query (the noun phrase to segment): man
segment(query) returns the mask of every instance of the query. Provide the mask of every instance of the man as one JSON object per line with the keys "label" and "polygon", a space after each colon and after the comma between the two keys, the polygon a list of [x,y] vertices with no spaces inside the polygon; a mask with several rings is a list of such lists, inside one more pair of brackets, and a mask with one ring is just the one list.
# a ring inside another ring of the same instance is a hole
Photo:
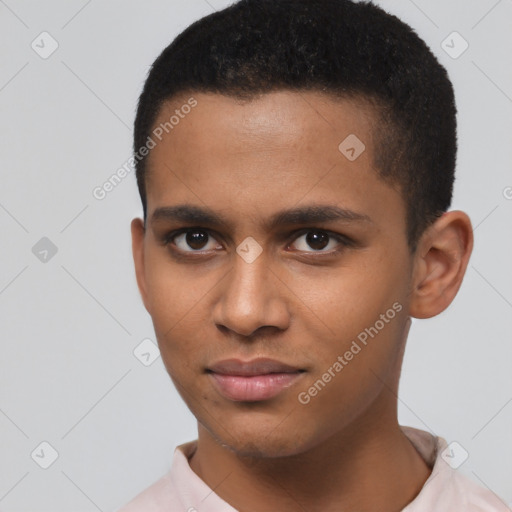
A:
{"label": "man", "polygon": [[170,473],[134,499],[121,512],[194,511],[400,511],[507,511],[501,499],[454,471],[441,457],[447,441],[419,430],[397,424],[397,396],[400,370],[411,318],[431,318],[448,308],[461,284],[473,246],[471,221],[462,211],[450,211],[456,154],[456,111],[452,87],[446,73],[425,44],[407,25],[372,4],[342,0],[242,0],[191,25],[155,60],[141,95],[135,123],[134,148],[144,219],[132,220],[133,253],[139,291],[153,322],[163,362],[178,391],[198,421],[198,439],[176,448]]}

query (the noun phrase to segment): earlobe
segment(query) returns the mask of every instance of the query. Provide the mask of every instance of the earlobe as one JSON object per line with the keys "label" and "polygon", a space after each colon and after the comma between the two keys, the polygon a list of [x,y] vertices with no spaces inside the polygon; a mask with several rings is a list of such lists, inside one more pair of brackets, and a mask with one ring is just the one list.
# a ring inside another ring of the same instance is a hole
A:
{"label": "earlobe", "polygon": [[134,262],[136,278],[139,291],[145,307],[149,313],[148,306],[145,274],[144,253],[144,245],[145,229],[143,220],[139,218],[134,218],[131,223],[132,247],[132,253]]}
{"label": "earlobe", "polygon": [[463,211],[451,211],[446,213],[427,229],[420,241],[415,258],[410,308],[410,315],[416,318],[430,318],[444,311],[454,299],[462,283],[473,247],[473,231],[469,217]]}

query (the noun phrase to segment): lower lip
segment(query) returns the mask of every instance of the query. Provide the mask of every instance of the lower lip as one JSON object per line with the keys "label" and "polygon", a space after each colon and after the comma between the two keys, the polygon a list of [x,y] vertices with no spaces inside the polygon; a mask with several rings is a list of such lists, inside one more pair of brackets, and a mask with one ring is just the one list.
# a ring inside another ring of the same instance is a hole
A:
{"label": "lower lip", "polygon": [[269,399],[275,397],[282,391],[293,384],[296,379],[299,378],[302,372],[296,372],[292,373],[275,373],[262,375],[248,376],[239,376],[210,373],[217,388],[222,395],[227,398],[234,401],[260,401]]}

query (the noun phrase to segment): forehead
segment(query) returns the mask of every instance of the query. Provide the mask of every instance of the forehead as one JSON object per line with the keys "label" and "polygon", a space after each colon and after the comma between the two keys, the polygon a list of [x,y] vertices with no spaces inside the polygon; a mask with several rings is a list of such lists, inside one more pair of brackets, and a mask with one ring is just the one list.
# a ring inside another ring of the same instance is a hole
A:
{"label": "forehead", "polygon": [[[318,148],[325,147],[336,150],[339,137],[358,133],[368,150],[372,144],[372,128],[376,121],[370,102],[361,97],[350,99],[335,98],[319,92],[295,92],[284,90],[259,95],[247,100],[219,94],[209,93],[182,94],[163,104],[153,128],[161,132],[159,139],[164,139],[169,147],[178,146],[186,139],[190,151],[209,152],[213,157],[223,149],[244,153],[253,151],[261,154],[273,150],[293,150],[298,153],[305,149],[310,149],[313,144]],[[193,109],[188,106],[195,103]]]}
{"label": "forehead", "polygon": [[[223,95],[207,93],[193,93],[175,98],[163,105],[152,131],[161,127],[147,161],[148,179],[147,184],[148,214],[157,207],[185,202],[213,206],[230,205],[248,213],[279,210],[288,205],[311,201],[315,203],[328,202],[366,214],[378,214],[377,204],[402,201],[398,194],[379,178],[374,167],[374,143],[375,117],[369,104],[361,101],[335,99],[318,92],[277,91],[244,101]],[[193,108],[183,107],[195,103]]]}

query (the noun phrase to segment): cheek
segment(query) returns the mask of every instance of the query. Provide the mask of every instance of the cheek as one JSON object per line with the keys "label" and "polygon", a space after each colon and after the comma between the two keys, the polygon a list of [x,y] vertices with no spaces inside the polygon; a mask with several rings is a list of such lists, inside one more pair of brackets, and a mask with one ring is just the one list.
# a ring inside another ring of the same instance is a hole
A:
{"label": "cheek", "polygon": [[359,270],[352,268],[342,269],[336,274],[331,273],[326,279],[305,280],[293,290],[300,297],[303,292],[305,306],[304,311],[311,320],[303,317],[303,323],[309,332],[314,365],[314,370],[302,389],[316,402],[337,403],[346,411],[358,407],[358,400],[365,401],[364,396],[373,396],[382,386],[382,380],[386,379],[396,360],[401,330],[405,320],[404,291],[405,283],[400,283],[398,273],[387,263],[385,269],[378,268]]}
{"label": "cheek", "polygon": [[393,386],[393,376],[398,354],[400,331],[405,320],[403,310],[379,330],[380,322],[375,328],[375,321],[369,326],[360,331],[364,336],[341,336],[336,343],[322,347],[322,360],[318,359],[318,364],[315,370],[298,390],[295,399],[299,407],[301,429],[308,431],[315,431],[318,437],[327,437],[344,426],[349,424],[367,411],[384,390]]}
{"label": "cheek", "polygon": [[194,268],[190,269],[173,261],[166,251],[159,248],[150,248],[146,254],[146,283],[150,313],[156,326],[162,331],[166,332],[183,319],[198,306],[211,286],[208,279],[202,281],[198,276]]}
{"label": "cheek", "polygon": [[[394,303],[402,299],[404,283],[400,283],[400,274],[387,262],[380,262],[374,257],[373,261],[356,264],[356,256],[354,256],[354,264],[334,269],[317,269],[299,277],[291,275],[287,276],[288,283],[294,294],[297,307],[297,313],[304,323],[314,326],[318,326],[320,339],[327,337],[333,342],[343,343],[355,338],[364,330],[374,325],[381,315],[391,308]],[[391,310],[392,317],[396,312]]]}
{"label": "cheek", "polygon": [[148,272],[146,276],[149,310],[164,363],[168,369],[179,371],[181,365],[187,365],[189,361],[202,361],[206,355],[201,351],[201,340],[209,340],[205,331],[204,305],[207,298],[207,293],[215,284],[192,278],[179,266],[170,262],[168,258],[159,254],[150,253],[147,264]]}

